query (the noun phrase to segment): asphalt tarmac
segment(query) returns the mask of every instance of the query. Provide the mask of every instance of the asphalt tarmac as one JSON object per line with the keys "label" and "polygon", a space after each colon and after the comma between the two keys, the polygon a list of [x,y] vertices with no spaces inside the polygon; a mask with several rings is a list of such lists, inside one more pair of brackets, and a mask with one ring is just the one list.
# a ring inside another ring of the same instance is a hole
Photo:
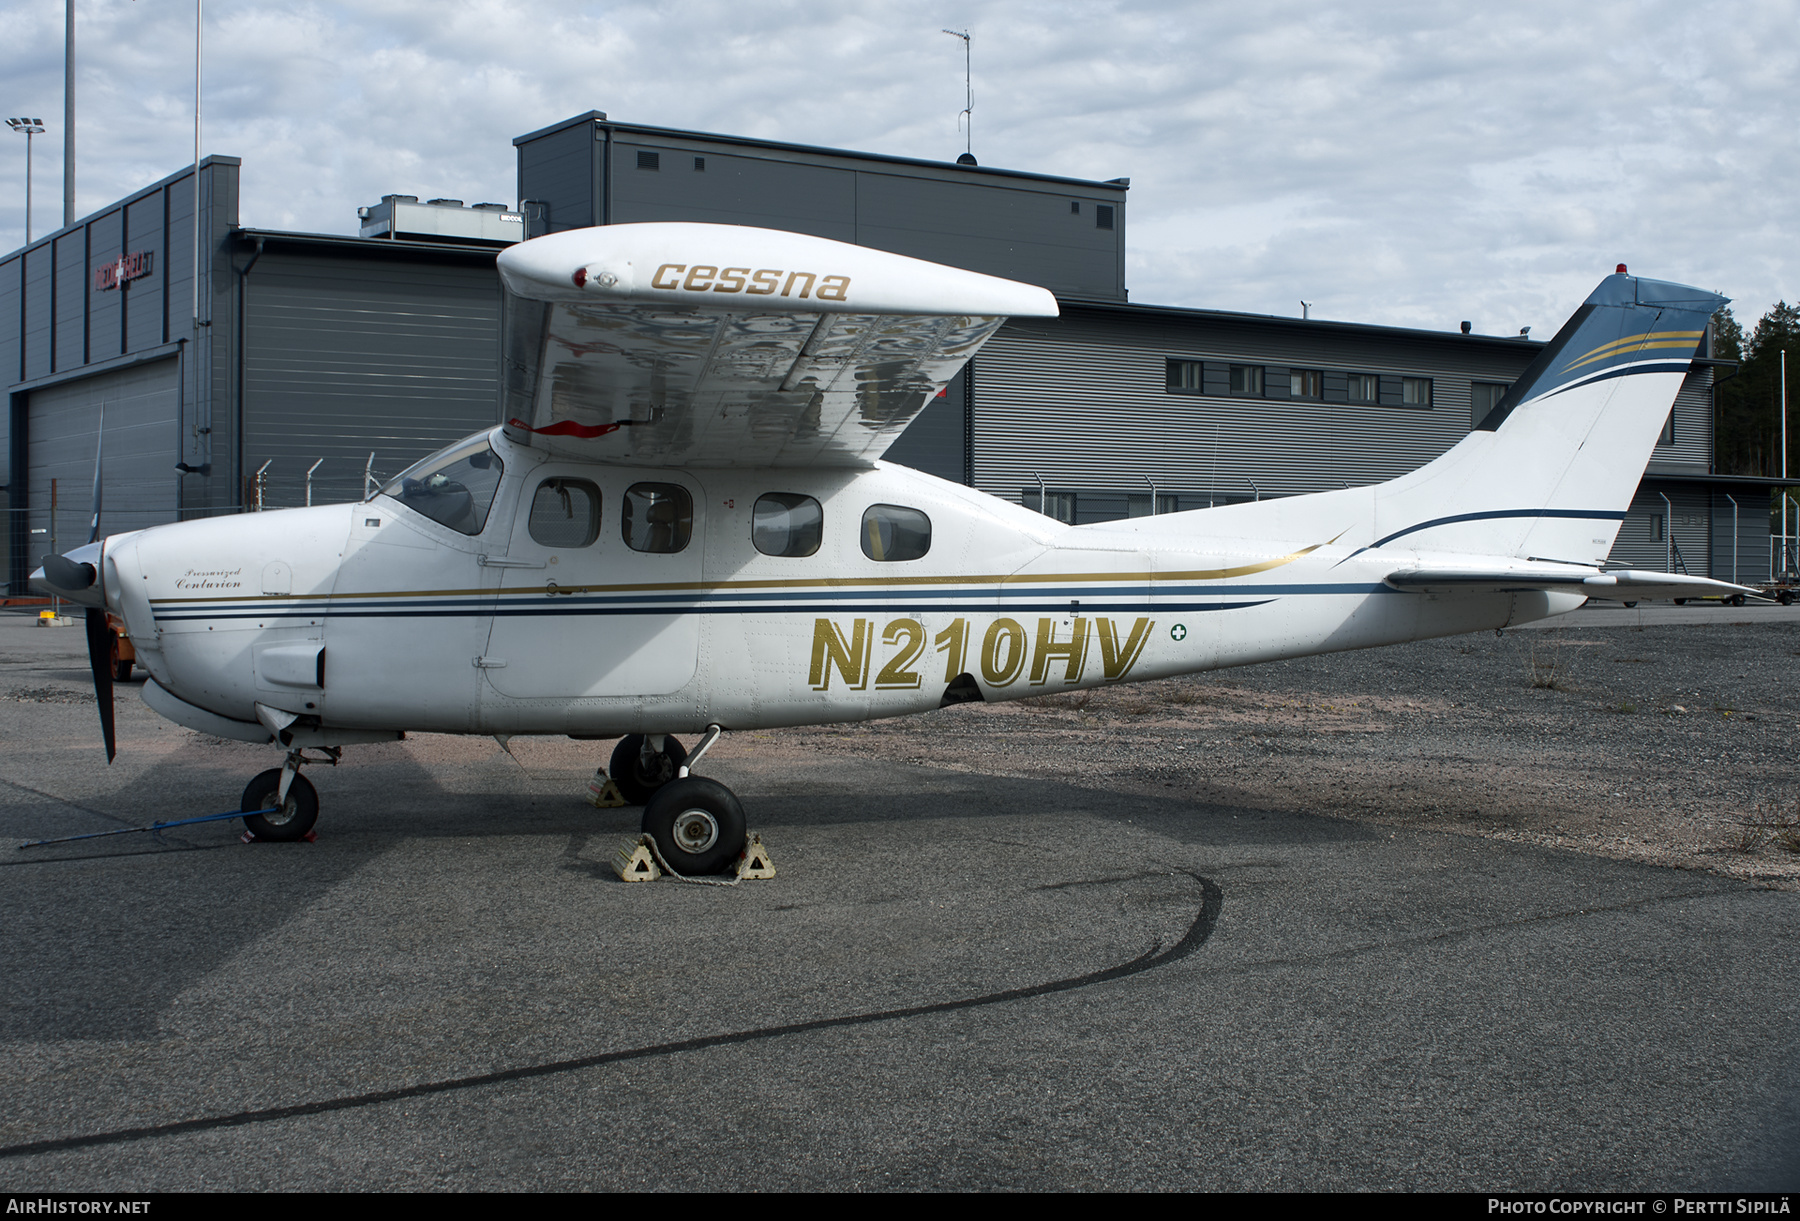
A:
{"label": "asphalt tarmac", "polygon": [[16,842],[225,810],[274,750],[213,742],[165,723],[122,689],[119,761],[104,765],[79,628],[43,629],[0,617],[0,1042],[0,1169],[9,1190],[352,1189],[1222,1189],[1733,1190],[1799,1187],[1800,896],[1719,878],[1452,835],[1373,828],[1290,809],[1258,812],[1114,795],[1073,774],[1057,784],[889,762],[759,762],[756,734],[731,735],[702,768],[739,792],[780,876],[729,888],[619,882],[606,863],[638,811],[594,811],[580,800],[604,744],[514,739],[515,762],[490,741],[433,737],[346,751],[345,766],[310,770],[323,798],[318,843],[245,846],[235,821],[16,852]]}

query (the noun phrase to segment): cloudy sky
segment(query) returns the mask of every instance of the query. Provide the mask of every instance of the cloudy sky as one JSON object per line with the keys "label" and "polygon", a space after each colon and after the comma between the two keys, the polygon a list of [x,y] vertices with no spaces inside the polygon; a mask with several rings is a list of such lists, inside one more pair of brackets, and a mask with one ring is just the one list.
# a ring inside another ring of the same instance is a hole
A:
{"label": "cloudy sky", "polygon": [[[627,0],[613,3],[495,0],[360,0],[357,4],[214,0],[206,6],[205,151],[243,158],[242,222],[258,227],[353,233],[356,207],[391,192],[515,203],[514,136],[596,108],[618,120],[951,161],[962,150],[963,48],[942,26],[973,32],[975,153],[982,164],[1096,179],[1130,176],[1129,284],[1134,301],[1289,314],[1311,300],[1314,316],[1448,329],[1467,317],[1481,332],[1549,334],[1613,264],[1726,292],[1746,321],[1798,294],[1800,220],[1800,0],[1728,4],[1643,2],[1383,3],[1135,3]],[[86,213],[178,169],[192,158],[193,0],[77,0],[78,213]],[[35,144],[36,233],[60,220],[64,5],[58,0],[8,0],[0,109],[51,124]],[[0,249],[24,242],[24,140],[13,135],[0,169]]]}

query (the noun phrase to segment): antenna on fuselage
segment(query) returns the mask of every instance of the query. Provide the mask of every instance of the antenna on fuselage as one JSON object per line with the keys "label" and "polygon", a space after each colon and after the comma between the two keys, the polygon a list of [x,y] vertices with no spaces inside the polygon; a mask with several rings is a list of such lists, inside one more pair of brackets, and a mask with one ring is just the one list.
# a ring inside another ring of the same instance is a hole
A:
{"label": "antenna on fuselage", "polygon": [[[969,30],[959,31],[944,28],[942,32],[960,38],[965,43],[965,108],[958,114],[958,125],[966,131],[965,153],[956,160],[959,165],[976,165],[977,161],[972,154],[972,76],[971,71],[972,55],[971,48],[972,40]],[[965,117],[968,121],[966,127],[963,122]]]}

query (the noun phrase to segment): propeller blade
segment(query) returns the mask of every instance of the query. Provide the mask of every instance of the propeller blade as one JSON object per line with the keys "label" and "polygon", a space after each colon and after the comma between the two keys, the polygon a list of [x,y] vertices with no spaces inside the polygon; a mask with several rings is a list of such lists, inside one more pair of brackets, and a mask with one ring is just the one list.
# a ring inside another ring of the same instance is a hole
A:
{"label": "propeller blade", "polygon": [[113,761],[116,754],[113,653],[115,635],[107,620],[107,612],[101,608],[89,608],[86,612],[86,633],[90,665],[92,672],[104,743],[109,764]]}
{"label": "propeller blade", "polygon": [[74,561],[62,555],[46,554],[40,558],[40,564],[47,582],[60,590],[77,592],[90,588],[96,580],[97,570],[93,564]]}
{"label": "propeller blade", "polygon": [[102,461],[103,451],[105,402],[101,401],[97,434],[95,468],[92,495],[90,534],[87,541],[91,544],[97,541],[99,537],[102,502]]}

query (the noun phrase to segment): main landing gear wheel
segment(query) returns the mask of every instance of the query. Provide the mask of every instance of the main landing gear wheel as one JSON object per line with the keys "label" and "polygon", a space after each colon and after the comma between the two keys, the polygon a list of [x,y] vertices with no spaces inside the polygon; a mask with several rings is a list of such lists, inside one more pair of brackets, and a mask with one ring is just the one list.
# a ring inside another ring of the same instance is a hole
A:
{"label": "main landing gear wheel", "polygon": [[316,789],[304,776],[296,774],[290,784],[286,800],[279,809],[274,809],[283,769],[265,770],[252,779],[243,794],[240,809],[244,811],[272,810],[270,813],[248,813],[244,819],[245,827],[259,840],[289,842],[301,840],[313,827],[318,817],[319,805]]}
{"label": "main landing gear wheel", "polygon": [[747,841],[746,820],[740,802],[727,787],[711,779],[691,776],[670,782],[657,791],[646,806],[642,822],[642,832],[651,835],[664,862],[677,873],[690,876],[723,872],[744,851]]}
{"label": "main landing gear wheel", "polygon": [[645,735],[633,734],[621,738],[610,759],[608,773],[628,803],[645,806],[657,792],[676,778],[688,755],[684,746],[673,736],[663,735],[661,752],[647,748],[648,740]]}

